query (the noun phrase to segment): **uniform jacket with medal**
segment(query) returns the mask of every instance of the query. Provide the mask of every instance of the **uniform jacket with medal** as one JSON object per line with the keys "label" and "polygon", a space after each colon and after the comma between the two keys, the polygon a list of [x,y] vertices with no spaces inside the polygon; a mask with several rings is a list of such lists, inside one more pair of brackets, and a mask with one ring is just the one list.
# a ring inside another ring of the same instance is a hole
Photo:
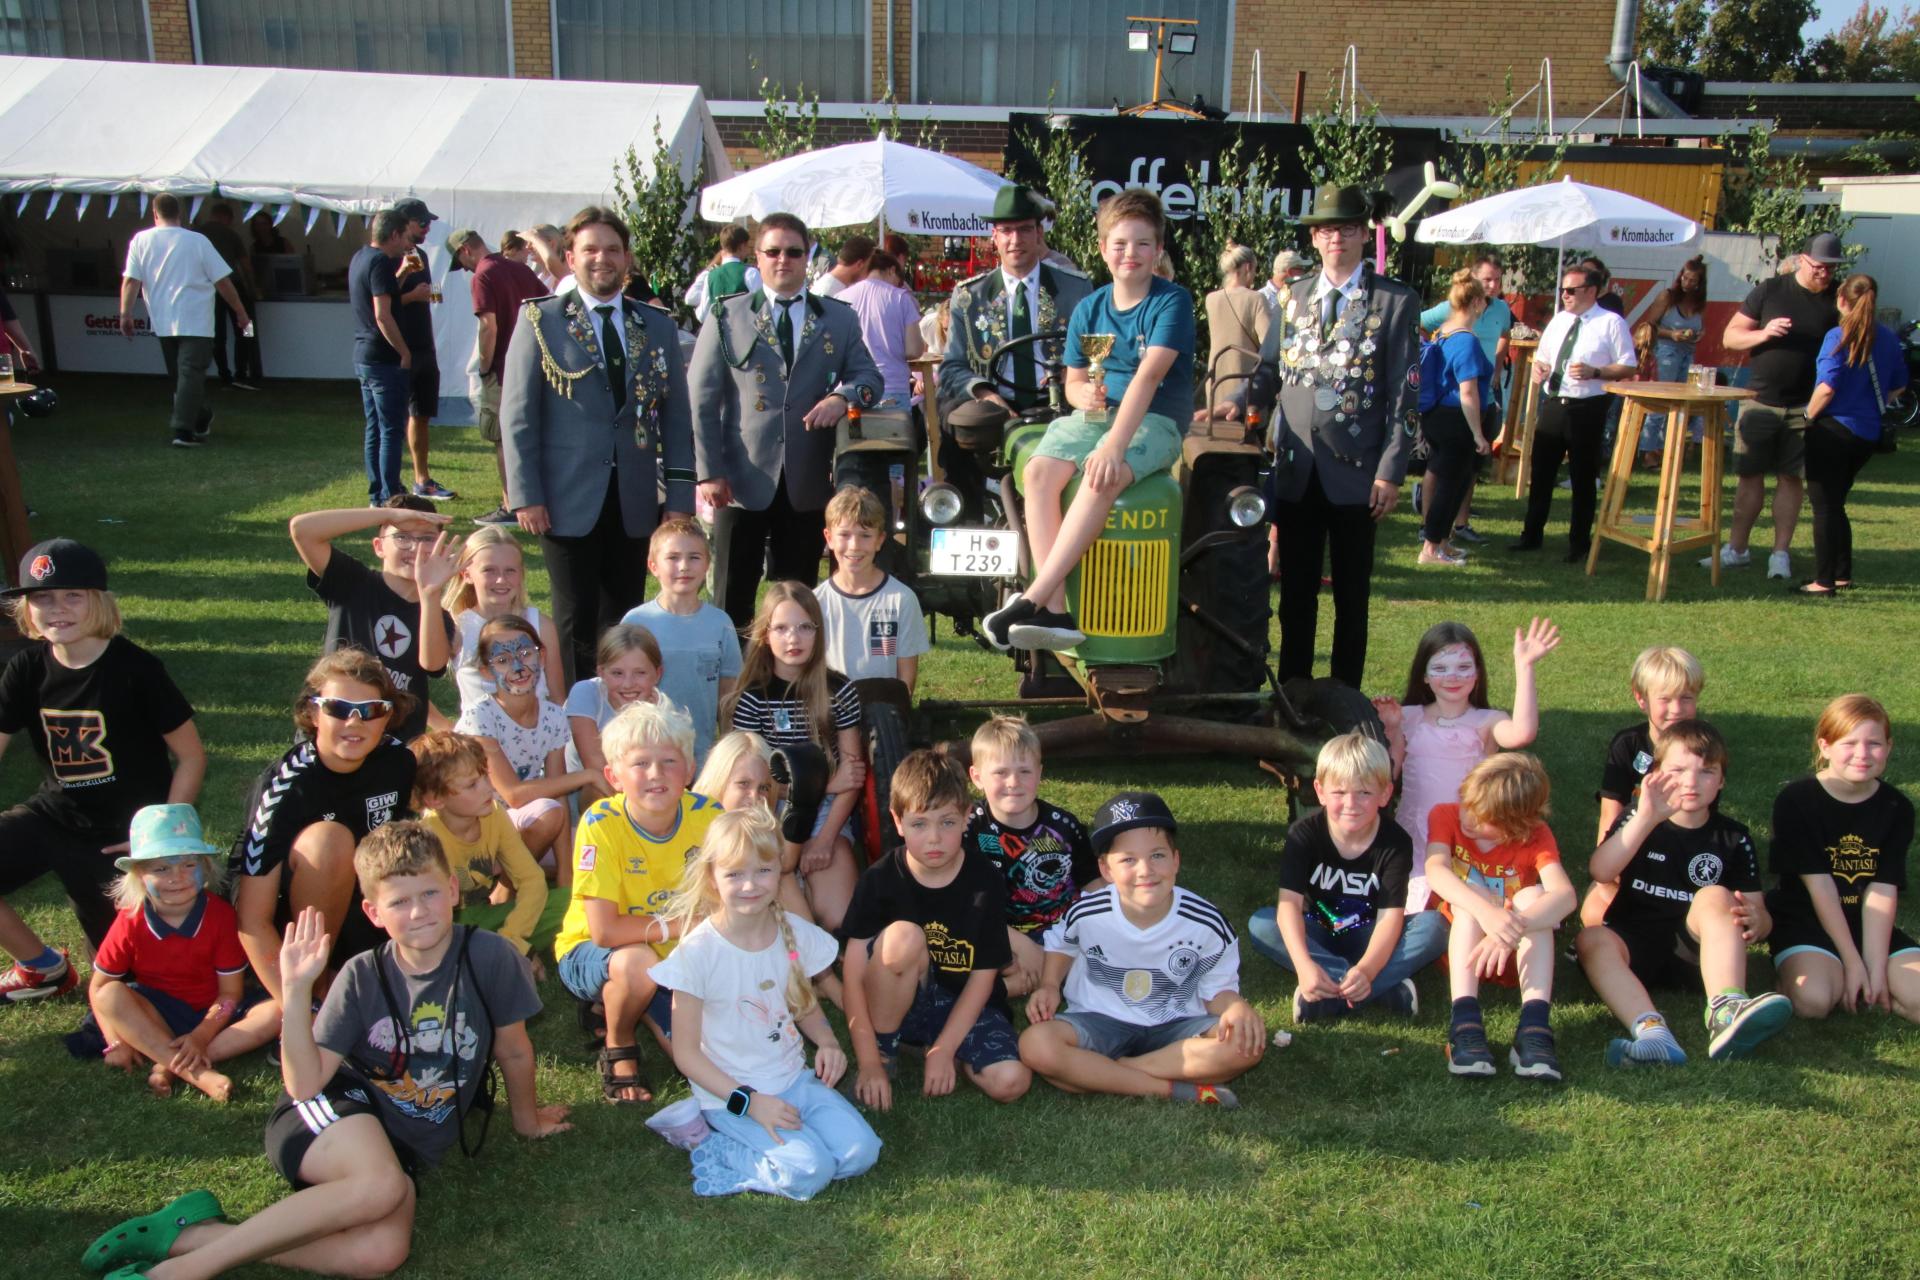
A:
{"label": "uniform jacket with medal", "polygon": [[[993,381],[988,354],[1010,338],[1011,302],[1002,271],[997,268],[957,284],[950,298],[948,338],[938,375],[939,401],[943,412],[972,399],[976,387],[989,386],[1005,397],[1009,390]],[[1039,266],[1040,309],[1032,319],[1034,333],[1065,329],[1075,307],[1094,290],[1089,278],[1045,262]],[[1034,354],[1030,346],[1021,358],[1032,359]]]}
{"label": "uniform jacket with medal", "polygon": [[691,513],[694,504],[692,419],[684,362],[675,326],[665,313],[623,298],[626,397],[616,411],[601,345],[599,319],[578,291],[526,302],[509,343],[502,376],[500,415],[508,507],[546,506],[555,537],[582,537],[593,531],[604,505],[611,470],[617,470],[623,525],[629,537],[646,537],[658,522],[662,480],[667,510]]}
{"label": "uniform jacket with medal", "polygon": [[737,506],[764,511],[772,502],[782,474],[794,510],[822,510],[833,495],[834,429],[808,430],[804,415],[827,394],[843,394],[850,406],[871,407],[882,397],[884,380],[863,342],[857,314],[843,302],[807,293],[804,297],[805,319],[793,337],[794,361],[790,372],[785,366],[767,293],[762,290],[717,299],[700,331],[691,360],[689,380],[696,404],[694,439],[698,478],[727,480]]}
{"label": "uniform jacket with medal", "polygon": [[1278,413],[1272,416],[1275,494],[1282,501],[1298,500],[1315,471],[1329,500],[1336,505],[1366,504],[1376,479],[1398,486],[1403,483],[1417,426],[1419,350],[1417,324],[1421,301],[1408,286],[1376,274],[1370,264],[1363,266],[1357,296],[1344,297],[1331,332],[1324,331],[1313,295],[1322,275],[1314,272],[1285,290],[1262,349],[1260,367],[1249,382],[1248,401],[1270,413],[1278,390]]}

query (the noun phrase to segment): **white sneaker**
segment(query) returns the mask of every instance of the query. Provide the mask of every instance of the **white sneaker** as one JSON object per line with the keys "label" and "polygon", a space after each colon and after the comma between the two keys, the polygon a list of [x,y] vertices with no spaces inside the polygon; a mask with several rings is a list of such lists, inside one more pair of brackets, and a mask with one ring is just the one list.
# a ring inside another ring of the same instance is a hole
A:
{"label": "white sneaker", "polygon": [[[1735,551],[1729,542],[1722,546],[1719,553],[1721,567],[1727,568],[1747,567],[1751,560],[1750,551]],[[1711,569],[1713,562],[1713,556],[1702,558],[1699,562],[1700,567]]]}
{"label": "white sneaker", "polygon": [[1775,551],[1770,554],[1768,564],[1767,579],[1777,579],[1790,580],[1792,575],[1790,553],[1786,551]]}

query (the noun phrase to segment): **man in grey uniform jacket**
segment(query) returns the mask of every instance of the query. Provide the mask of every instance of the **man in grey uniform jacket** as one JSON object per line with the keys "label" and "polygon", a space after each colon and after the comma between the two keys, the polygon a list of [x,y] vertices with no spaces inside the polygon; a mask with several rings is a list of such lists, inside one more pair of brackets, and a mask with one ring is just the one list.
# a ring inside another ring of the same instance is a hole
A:
{"label": "man in grey uniform jacket", "polygon": [[1311,676],[1316,639],[1318,597],[1329,546],[1335,615],[1330,674],[1354,688],[1360,687],[1365,666],[1369,603],[1377,524],[1396,506],[1417,427],[1419,356],[1417,320],[1422,301],[1408,286],[1376,274],[1364,260],[1370,204],[1360,188],[1327,186],[1318,189],[1311,214],[1299,220],[1310,229],[1323,268],[1285,290],[1247,393],[1250,404],[1268,411],[1278,391],[1278,414],[1274,416],[1273,518],[1279,532],[1281,645],[1277,673],[1281,680]]}
{"label": "man in grey uniform jacket", "polygon": [[580,287],[574,292],[526,302],[510,341],[502,376],[500,416],[507,502],[523,530],[538,535],[551,582],[554,611],[568,683],[591,674],[598,635],[645,599],[647,541],[660,518],[660,492],[668,514],[692,514],[694,494],[694,446],[686,373],[676,330],[666,314],[622,297],[630,261],[628,226],[610,210],[590,206],[574,216],[566,230],[567,260]]}
{"label": "man in grey uniform jacket", "polygon": [[715,506],[714,597],[741,629],[751,624],[763,566],[770,562],[772,579],[816,584],[823,547],[824,510],[833,493],[834,428],[850,406],[872,407],[883,394],[883,378],[863,342],[857,315],[844,303],[808,293],[804,275],[809,232],[797,216],[775,212],[761,222],[756,248],[762,288],[715,300],[695,346],[688,378],[696,404],[694,442],[700,493]]}

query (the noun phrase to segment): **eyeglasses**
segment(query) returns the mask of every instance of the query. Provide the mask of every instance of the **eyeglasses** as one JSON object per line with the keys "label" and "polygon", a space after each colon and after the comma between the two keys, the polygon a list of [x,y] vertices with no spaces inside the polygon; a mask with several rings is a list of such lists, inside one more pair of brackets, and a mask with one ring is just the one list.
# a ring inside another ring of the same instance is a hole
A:
{"label": "eyeglasses", "polygon": [[1314,228],[1312,234],[1341,238],[1357,238],[1365,234],[1366,227],[1356,224],[1321,225]]}
{"label": "eyeglasses", "polygon": [[413,534],[396,532],[382,534],[384,538],[404,548],[411,548],[430,545],[436,540],[437,534]]}
{"label": "eyeglasses", "polygon": [[489,665],[503,667],[516,666],[529,663],[541,652],[541,646],[530,640],[522,640],[509,643],[496,642],[490,646],[486,658]]}
{"label": "eyeglasses", "polygon": [[308,700],[324,715],[334,720],[349,721],[357,717],[364,722],[389,716],[394,710],[394,702],[384,699],[376,699],[361,701],[317,695]]}
{"label": "eyeglasses", "polygon": [[807,250],[803,247],[786,246],[773,248],[760,248],[759,253],[764,257],[777,259],[783,257],[797,260],[805,257]]}
{"label": "eyeglasses", "polygon": [[782,638],[793,638],[810,637],[817,633],[819,629],[816,625],[809,622],[795,625],[776,625],[768,628],[768,634]]}

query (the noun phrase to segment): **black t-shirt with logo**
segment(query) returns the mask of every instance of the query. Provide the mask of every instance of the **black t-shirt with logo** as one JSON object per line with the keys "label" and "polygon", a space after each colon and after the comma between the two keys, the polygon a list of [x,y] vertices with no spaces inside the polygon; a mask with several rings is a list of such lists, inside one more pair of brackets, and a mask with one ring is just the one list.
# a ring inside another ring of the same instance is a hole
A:
{"label": "black t-shirt with logo", "polygon": [[1328,933],[1337,936],[1373,927],[1381,910],[1404,909],[1413,860],[1411,837],[1397,822],[1381,821],[1369,847],[1356,858],[1343,857],[1334,842],[1324,810],[1297,821],[1289,829],[1281,852],[1279,889],[1300,894],[1305,900],[1305,915]]}
{"label": "black t-shirt with logo", "polygon": [[985,802],[973,802],[963,843],[968,855],[978,855],[1005,877],[1007,893],[1007,924],[1026,933],[1041,930],[1059,919],[1084,888],[1100,877],[1098,861],[1084,827],[1075,816],[1041,799],[1034,822],[1023,828],[996,821]]}
{"label": "black t-shirt with logo", "polygon": [[1826,333],[1839,324],[1835,290],[1815,294],[1803,288],[1792,274],[1775,276],[1756,286],[1743,301],[1739,311],[1762,327],[1777,316],[1791,319],[1791,329],[1785,337],[1771,338],[1750,350],[1749,361],[1752,371],[1750,386],[1760,404],[1778,408],[1804,407],[1810,400],[1816,383],[1816,361]]}
{"label": "black t-shirt with logo", "polygon": [[1862,937],[1862,906],[1865,889],[1873,882],[1904,890],[1907,882],[1906,859],[1914,835],[1915,813],[1911,801],[1896,788],[1883,782],[1866,800],[1850,803],[1835,798],[1811,775],[1788,784],[1775,799],[1769,868],[1780,876],[1779,888],[1768,898],[1775,917],[1816,929],[1820,928],[1803,876],[1831,874],[1854,939]]}
{"label": "black t-shirt with logo", "polygon": [[399,354],[379,329],[374,308],[374,299],[383,295],[389,299],[397,321],[400,312],[398,280],[395,261],[378,248],[370,245],[359,250],[350,262],[348,274],[349,298],[355,321],[354,360],[356,364],[393,365],[399,363]]}
{"label": "black t-shirt with logo", "polygon": [[[911,921],[923,930],[930,955],[932,978],[955,996],[962,992],[973,970],[999,970],[1011,962],[1011,950],[1006,931],[1006,881],[986,860],[969,855],[962,849],[962,866],[951,883],[931,889],[913,876],[903,849],[894,850],[870,866],[859,879],[838,935],[841,940],[872,939],[896,921]],[[996,976],[992,1000],[1004,1005],[1005,988]]]}
{"label": "black t-shirt with logo", "polygon": [[133,814],[143,806],[166,802],[174,770],[163,738],[193,718],[193,711],[158,658],[122,636],[114,636],[91,665],[70,670],[54,658],[51,645],[41,640],[15,655],[0,675],[0,733],[27,733],[44,772],[41,789],[26,801],[27,806],[65,829],[108,837],[105,843],[125,841]]}
{"label": "black t-shirt with logo", "polygon": [[[1619,891],[1606,916],[1607,925],[1667,925],[1682,927],[1696,891],[1716,884],[1738,892],[1757,892],[1761,887],[1758,855],[1746,826],[1715,811],[1699,829],[1681,827],[1669,820],[1657,824],[1619,875]],[[1612,829],[1616,833],[1631,819],[1638,808],[1626,811]]]}
{"label": "black t-shirt with logo", "polygon": [[[322,653],[355,646],[379,658],[400,690],[411,693],[416,703],[407,719],[390,723],[387,731],[408,742],[427,728],[428,679],[444,674],[444,666],[429,672],[420,666],[418,636],[420,605],[401,596],[386,581],[383,574],[335,548],[322,575],[307,573],[307,585],[330,607]],[[441,614],[450,647],[455,634],[455,623],[449,615]]]}
{"label": "black t-shirt with logo", "polygon": [[1596,798],[1611,799],[1626,805],[1633,800],[1646,774],[1654,767],[1654,744],[1646,723],[1642,722],[1618,731],[1610,742]]}

